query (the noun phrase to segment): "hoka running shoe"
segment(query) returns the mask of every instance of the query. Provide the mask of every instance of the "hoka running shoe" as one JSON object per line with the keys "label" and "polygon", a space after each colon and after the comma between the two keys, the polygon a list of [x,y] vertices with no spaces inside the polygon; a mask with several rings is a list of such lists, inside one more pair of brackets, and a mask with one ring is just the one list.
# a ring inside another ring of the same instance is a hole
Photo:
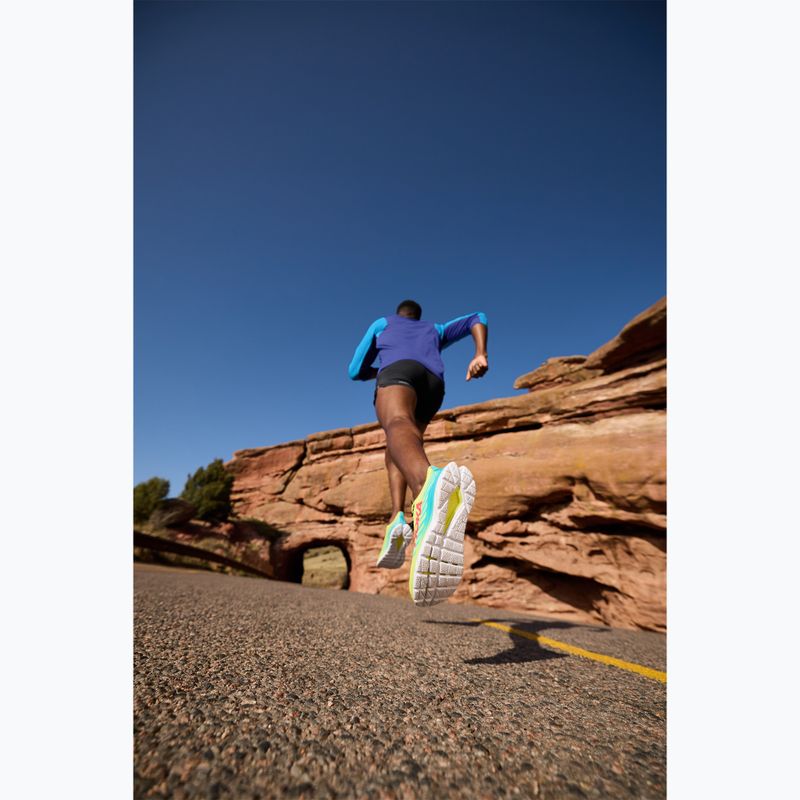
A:
{"label": "hoka running shoe", "polygon": [[403,512],[401,510],[386,527],[384,542],[377,561],[376,566],[380,568],[395,569],[400,567],[404,563],[407,545],[412,541],[412,529],[406,522]]}
{"label": "hoka running shoe", "polygon": [[460,581],[463,571],[463,541],[467,518],[474,502],[475,492],[475,482],[468,468],[459,468],[453,461],[443,468],[429,467],[425,483],[413,505],[413,521],[417,539],[412,557],[409,584],[410,596],[416,605],[429,606],[443,601],[454,593]]}
{"label": "hoka running shoe", "polygon": [[467,521],[474,504],[476,492],[476,483],[470,470],[464,466],[459,466],[460,478],[460,500],[446,533],[446,538],[463,546],[464,535]]}

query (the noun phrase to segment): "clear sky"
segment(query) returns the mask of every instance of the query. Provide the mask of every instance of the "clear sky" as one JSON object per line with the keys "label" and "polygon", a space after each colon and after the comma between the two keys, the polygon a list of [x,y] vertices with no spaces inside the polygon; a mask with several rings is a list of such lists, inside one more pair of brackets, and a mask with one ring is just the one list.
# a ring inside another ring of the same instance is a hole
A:
{"label": "clear sky", "polygon": [[367,326],[408,297],[419,301],[425,318],[438,323],[477,310],[488,315],[490,372],[479,381],[464,382],[471,338],[445,351],[447,407],[515,394],[513,380],[552,356],[589,353],[666,292],[665,5],[659,2],[555,2],[136,2],[134,14],[135,482],[157,475],[168,478],[176,496],[189,473],[218,457],[228,460],[235,450],[303,438],[312,432],[374,421],[371,383],[348,381],[346,367]]}

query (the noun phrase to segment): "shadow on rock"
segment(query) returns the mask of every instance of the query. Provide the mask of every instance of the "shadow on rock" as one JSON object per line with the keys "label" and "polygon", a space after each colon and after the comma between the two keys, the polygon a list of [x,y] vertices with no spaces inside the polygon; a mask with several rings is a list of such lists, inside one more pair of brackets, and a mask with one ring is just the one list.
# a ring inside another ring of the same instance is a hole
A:
{"label": "shadow on rock", "polygon": [[[487,664],[506,664],[523,663],[565,658],[567,654],[554,652],[540,645],[535,638],[529,638],[508,632],[511,648],[491,656],[469,659],[463,662],[470,665]],[[558,628],[568,628],[577,627],[568,623],[553,621],[543,622],[528,620],[512,620],[489,619],[478,621],[459,621],[427,620],[425,624],[454,625],[469,627],[486,627],[483,623],[492,622],[503,624],[534,637],[538,636],[540,631]],[[500,633],[505,633],[497,629],[489,628]]]}

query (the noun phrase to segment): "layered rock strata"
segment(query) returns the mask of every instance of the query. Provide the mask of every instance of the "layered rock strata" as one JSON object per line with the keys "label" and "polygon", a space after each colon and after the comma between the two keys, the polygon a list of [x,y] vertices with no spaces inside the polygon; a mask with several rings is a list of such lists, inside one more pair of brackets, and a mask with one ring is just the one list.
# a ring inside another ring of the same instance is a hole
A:
{"label": "layered rock strata", "polygon": [[[665,427],[666,421],[666,303],[663,299],[632,320],[619,335],[589,355],[553,359],[517,380],[514,387],[529,389],[525,394],[444,410],[434,418],[426,434],[426,450],[432,463],[442,465],[450,460],[470,466],[479,488],[466,533],[464,579],[452,599],[588,623],[665,631],[666,513]],[[233,501],[238,517],[260,520],[275,532],[270,547],[270,565],[276,577],[295,579],[305,550],[311,546],[339,545],[348,561],[350,590],[399,595],[407,593],[407,569],[381,571],[374,566],[391,506],[384,466],[385,435],[376,423],[312,434],[304,440],[236,452],[226,467],[234,474]]]}

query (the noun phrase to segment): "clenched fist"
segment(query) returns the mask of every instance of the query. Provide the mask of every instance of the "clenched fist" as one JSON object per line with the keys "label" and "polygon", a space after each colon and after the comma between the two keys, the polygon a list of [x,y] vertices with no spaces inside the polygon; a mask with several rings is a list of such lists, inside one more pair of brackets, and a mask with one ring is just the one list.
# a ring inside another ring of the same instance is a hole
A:
{"label": "clenched fist", "polygon": [[488,370],[488,358],[484,355],[478,355],[473,358],[469,364],[466,375],[467,382],[473,378],[481,378]]}

